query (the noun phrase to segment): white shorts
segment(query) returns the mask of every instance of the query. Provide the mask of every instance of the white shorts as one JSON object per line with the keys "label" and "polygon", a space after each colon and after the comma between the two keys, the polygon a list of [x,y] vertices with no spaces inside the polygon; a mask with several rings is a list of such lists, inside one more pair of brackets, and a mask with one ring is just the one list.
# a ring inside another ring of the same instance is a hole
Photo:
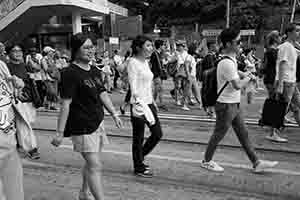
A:
{"label": "white shorts", "polygon": [[73,150],[76,152],[85,152],[94,153],[101,152],[102,149],[104,145],[109,143],[106,135],[104,127],[104,123],[102,122],[97,130],[91,134],[86,135],[72,136],[71,138],[73,145]]}

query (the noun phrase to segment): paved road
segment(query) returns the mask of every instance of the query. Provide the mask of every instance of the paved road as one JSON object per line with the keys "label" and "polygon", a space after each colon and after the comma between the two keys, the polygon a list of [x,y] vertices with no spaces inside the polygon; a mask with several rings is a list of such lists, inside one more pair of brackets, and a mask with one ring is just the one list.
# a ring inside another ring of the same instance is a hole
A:
{"label": "paved road", "polygon": [[[212,173],[200,168],[199,163],[202,157],[203,147],[195,145],[182,144],[162,142],[146,161],[154,169],[155,176],[151,179],[138,178],[132,175],[131,146],[131,140],[126,138],[110,137],[111,144],[105,147],[101,158],[103,162],[104,182],[107,199],[127,199],[133,199],[140,200],[144,199],[159,200],[167,199],[174,200],[184,199],[219,200],[252,200],[299,199],[300,195],[299,191],[300,165],[297,161],[297,156],[278,154],[270,155],[263,153],[259,153],[260,157],[278,159],[281,163],[277,168],[269,171],[264,175],[257,175],[252,173],[250,164],[242,151],[225,149],[220,151],[216,156],[216,160],[220,162],[225,168],[225,173]],[[64,200],[73,199],[75,198],[80,187],[80,168],[82,165],[82,161],[79,155],[73,152],[70,140],[66,139],[60,148],[54,148],[49,143],[54,132],[42,132],[36,132],[39,138],[42,158],[36,162],[24,160],[25,172],[25,186],[26,200],[30,200],[35,197],[52,196],[51,200],[62,196]]]}
{"label": "paved road", "polygon": [[[252,168],[245,154],[240,148],[236,138],[233,133],[228,134],[216,154],[215,159],[225,168],[225,172],[220,174],[209,172],[200,168],[200,163],[213,127],[212,123],[203,123],[195,122],[162,120],[165,139],[146,160],[153,167],[155,174],[154,179],[140,179],[132,175],[131,152],[131,130],[128,118],[124,118],[126,126],[121,130],[115,129],[110,118],[106,118],[105,123],[107,131],[110,135],[111,144],[106,147],[102,156],[107,199],[175,199],[221,199],[254,199],[300,199],[300,183],[299,140],[297,128],[288,128],[286,135],[291,141],[286,144],[274,144],[264,139],[266,130],[255,126],[250,126],[250,136],[258,150],[259,157],[265,159],[276,160],[280,162],[278,166],[264,175],[256,175],[251,172]],[[71,143],[67,138],[61,148],[54,148],[49,143],[54,132],[48,130],[55,130],[56,114],[40,113],[38,120],[34,125],[39,141],[42,157],[37,163],[31,163],[25,162],[25,182],[27,199],[31,200],[32,195],[46,196],[52,193],[69,196],[62,199],[71,199],[75,197],[79,189],[80,181],[79,171],[82,164],[80,156],[72,151]],[[49,131],[40,131],[45,128]]]}

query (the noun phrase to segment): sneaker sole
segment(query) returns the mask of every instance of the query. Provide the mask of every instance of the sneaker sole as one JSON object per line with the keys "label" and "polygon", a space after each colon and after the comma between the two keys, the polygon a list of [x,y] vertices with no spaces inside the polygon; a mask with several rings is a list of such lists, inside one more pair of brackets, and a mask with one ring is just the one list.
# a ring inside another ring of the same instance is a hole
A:
{"label": "sneaker sole", "polygon": [[266,137],[266,139],[272,142],[281,143],[288,143],[288,140],[284,141],[277,140],[270,138]]}
{"label": "sneaker sole", "polygon": [[134,172],[135,176],[146,178],[151,178],[154,176],[152,175],[148,175],[141,173],[135,173]]}

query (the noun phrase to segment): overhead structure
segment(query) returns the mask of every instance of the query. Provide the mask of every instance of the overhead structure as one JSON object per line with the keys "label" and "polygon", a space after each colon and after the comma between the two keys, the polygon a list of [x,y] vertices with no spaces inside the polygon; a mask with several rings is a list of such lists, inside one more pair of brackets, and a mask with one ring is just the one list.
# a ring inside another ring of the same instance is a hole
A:
{"label": "overhead structure", "polygon": [[2,0],[0,3],[0,41],[13,41],[25,37],[38,27],[45,23],[53,16],[72,16],[72,21],[73,33],[81,32],[81,18],[85,16],[101,16],[111,14],[126,16],[128,15],[128,10],[105,0]]}

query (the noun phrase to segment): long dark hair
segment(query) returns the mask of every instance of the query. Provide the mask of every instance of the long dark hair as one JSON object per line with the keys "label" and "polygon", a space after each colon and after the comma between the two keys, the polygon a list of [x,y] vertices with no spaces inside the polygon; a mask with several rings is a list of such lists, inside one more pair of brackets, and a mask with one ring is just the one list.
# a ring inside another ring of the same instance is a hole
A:
{"label": "long dark hair", "polygon": [[144,35],[138,35],[132,42],[131,49],[132,47],[132,55],[134,55],[134,56],[138,54],[140,51],[140,50],[146,42],[147,41],[148,41],[152,42],[151,38],[148,37]]}

